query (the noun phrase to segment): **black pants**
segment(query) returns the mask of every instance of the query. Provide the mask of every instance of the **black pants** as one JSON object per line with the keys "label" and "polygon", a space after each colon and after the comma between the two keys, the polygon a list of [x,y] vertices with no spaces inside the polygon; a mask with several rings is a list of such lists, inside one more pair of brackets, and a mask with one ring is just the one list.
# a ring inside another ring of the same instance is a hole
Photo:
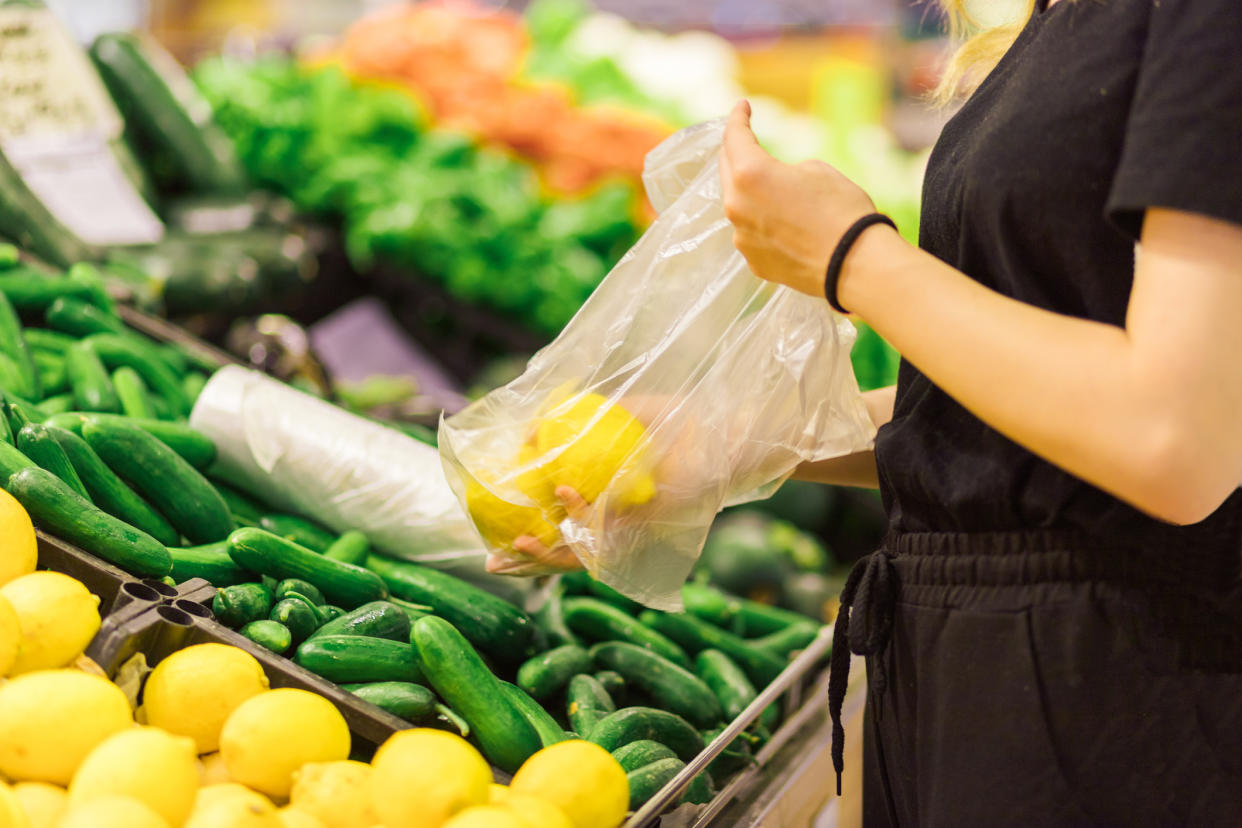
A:
{"label": "black pants", "polygon": [[868,677],[884,689],[868,698],[865,743],[864,810],[866,826],[1242,826],[1242,592],[1235,577],[1195,561],[1192,551],[1082,549],[1073,538],[1045,533],[1006,533],[987,535],[905,535],[890,540],[883,551],[893,574],[892,630],[884,650],[868,658]]}

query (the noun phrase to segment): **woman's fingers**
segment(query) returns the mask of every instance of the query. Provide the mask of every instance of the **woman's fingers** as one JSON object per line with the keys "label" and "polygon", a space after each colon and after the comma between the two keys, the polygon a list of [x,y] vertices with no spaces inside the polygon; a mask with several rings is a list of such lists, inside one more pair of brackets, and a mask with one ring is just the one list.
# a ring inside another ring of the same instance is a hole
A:
{"label": "woman's fingers", "polygon": [[572,487],[562,485],[555,488],[555,494],[564,506],[569,517],[579,523],[585,523],[589,514],[590,504]]}
{"label": "woman's fingers", "polygon": [[533,536],[523,535],[514,540],[513,547],[517,552],[528,557],[542,565],[562,570],[582,569],[582,564],[568,547],[562,545],[550,548]]}

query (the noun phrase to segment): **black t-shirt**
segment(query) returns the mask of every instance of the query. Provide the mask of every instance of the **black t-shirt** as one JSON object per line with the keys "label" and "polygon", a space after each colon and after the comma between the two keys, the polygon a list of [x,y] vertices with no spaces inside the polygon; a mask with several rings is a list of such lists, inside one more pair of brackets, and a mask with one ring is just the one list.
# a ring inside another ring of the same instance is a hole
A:
{"label": "black t-shirt", "polygon": [[[1242,223],[1242,0],[1064,0],[1045,10],[1042,2],[1008,54],[946,126],[930,158],[924,188],[920,246],[997,292],[1066,315],[1123,325],[1133,277],[1135,246],[1147,206],[1171,207]],[[980,421],[908,363],[902,361],[893,421],[880,430],[876,446],[881,486],[896,531],[996,531],[1039,528],[1080,531],[1111,542],[1206,547],[1236,560],[1242,556],[1242,497],[1237,492],[1209,519],[1190,527],[1174,527],[1147,516],[1025,450]]]}

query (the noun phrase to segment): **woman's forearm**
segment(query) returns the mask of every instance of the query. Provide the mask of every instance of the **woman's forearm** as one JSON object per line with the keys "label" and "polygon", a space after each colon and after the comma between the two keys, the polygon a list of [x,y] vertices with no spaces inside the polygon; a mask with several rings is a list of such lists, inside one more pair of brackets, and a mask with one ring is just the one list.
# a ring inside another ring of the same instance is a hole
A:
{"label": "woman's forearm", "polygon": [[[794,479],[827,484],[866,488],[878,488],[878,477],[874,449],[864,451],[828,460],[804,463],[798,466],[793,475]],[[863,393],[863,398],[873,423],[877,428],[891,420],[895,398],[895,385]]]}

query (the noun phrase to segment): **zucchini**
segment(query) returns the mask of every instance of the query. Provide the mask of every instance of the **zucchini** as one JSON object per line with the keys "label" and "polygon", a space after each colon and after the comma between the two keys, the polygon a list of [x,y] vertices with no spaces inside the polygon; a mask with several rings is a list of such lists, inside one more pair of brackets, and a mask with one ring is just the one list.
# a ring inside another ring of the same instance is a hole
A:
{"label": "zucchini", "polygon": [[549,713],[533,698],[519,687],[508,682],[500,681],[501,688],[509,700],[536,732],[543,748],[570,738]]}
{"label": "zucchini", "polygon": [[[37,524],[66,540],[136,575],[162,577],[172,570],[171,558],[165,546],[146,533],[108,514],[95,506],[54,475],[35,465],[18,471],[8,478],[5,488],[19,501]],[[0,444],[1,451],[8,444]]]}
{"label": "zucchini", "polygon": [[768,651],[787,659],[792,652],[804,649],[819,635],[820,626],[808,620],[804,623],[793,623],[780,630],[761,637],[748,639],[748,643],[754,647]]}
{"label": "zucchini", "polygon": [[365,636],[339,635],[335,636],[314,636],[303,642],[297,649],[295,663],[335,683],[358,683],[384,681],[399,681],[417,683],[423,681],[423,671],[418,652],[409,643]]}
{"label": "zucchini", "polygon": [[388,591],[383,581],[374,573],[362,568],[326,558],[294,543],[262,529],[245,527],[236,530],[229,535],[230,553],[239,566],[279,579],[298,578],[316,585],[327,600],[348,609],[356,608],[366,603],[387,598]]}
{"label": "zucchini", "polygon": [[65,369],[77,406],[88,411],[116,413],[120,411],[120,403],[106,368],[93,348],[85,342],[79,342],[67,350],[65,361]]}
{"label": "zucchini", "polygon": [[0,350],[13,360],[17,368],[18,385],[14,385],[11,390],[20,395],[36,399],[42,397],[42,390],[30,349],[24,337],[21,324],[11,303],[0,292]]}
{"label": "zucchini", "polygon": [[428,679],[440,697],[467,721],[485,756],[499,768],[511,773],[542,746],[540,736],[510,699],[499,682],[463,635],[446,620],[432,615],[414,622],[413,636]]}
{"label": "zucchini", "polygon": [[572,677],[569,681],[566,694],[567,702],[567,716],[571,729],[587,737],[597,722],[616,710],[616,705],[603,686],[597,679],[588,674],[579,674]]}
{"label": "zucchini", "polygon": [[191,405],[184,392],[178,379],[166,362],[152,355],[146,346],[128,337],[114,334],[96,334],[81,340],[94,350],[105,366],[112,369],[127,365],[137,371],[151,390],[167,401],[176,416],[183,417],[190,413]]}
{"label": "zucchini", "polygon": [[213,600],[212,609],[217,620],[226,626],[237,629],[251,622],[268,618],[273,603],[271,590],[263,584],[256,582],[249,582],[225,587],[218,590]]}
{"label": "zucchini", "polygon": [[191,543],[208,543],[224,539],[234,528],[232,518],[222,497],[196,469],[163,442],[124,418],[89,419],[82,427],[82,436],[108,466],[142,493]]}
{"label": "zucchini", "polygon": [[594,677],[601,685],[618,706],[624,706],[627,693],[627,684],[623,676],[612,670],[603,670],[594,673]]}
{"label": "zucchini", "polygon": [[195,578],[203,578],[216,587],[224,587],[253,582],[258,575],[238,566],[229,555],[227,541],[192,547],[169,547],[169,552],[172,558],[172,578],[179,583]]}
{"label": "zucchini", "polygon": [[785,668],[785,661],[769,652],[753,646],[746,640],[691,615],[656,612],[647,610],[640,617],[643,622],[663,633],[683,646],[689,652],[696,653],[704,649],[717,649],[729,656],[743,669],[757,687],[767,686]]}
{"label": "zucchini", "polygon": [[731,720],[737,717],[757,697],[757,691],[745,673],[726,655],[718,650],[708,649],[700,652],[696,660],[696,671],[698,675],[717,697],[726,718]]}
{"label": "zucchini", "polygon": [[[136,426],[155,437],[177,453],[191,465],[200,470],[208,468],[215,460],[217,453],[213,440],[183,423],[152,419],[140,419],[100,413],[84,412],[66,412],[46,418],[50,424],[81,435],[83,426],[88,420],[99,422],[119,421]],[[152,405],[158,404],[158,398],[152,398]]]}
{"label": "zucchini", "polygon": [[375,601],[363,605],[354,610],[326,623],[315,632],[315,636],[346,635],[369,636],[388,639],[404,643],[409,643],[411,631],[411,619],[403,609],[390,601]]}
{"label": "zucchini", "polygon": [[612,605],[592,598],[573,597],[565,599],[563,603],[565,620],[571,630],[593,641],[626,641],[643,647],[684,668],[689,668],[690,662],[682,648],[668,638]]}
{"label": "zucchini", "polygon": [[[158,512],[119,478],[81,437],[69,431],[53,426],[47,426],[48,432],[65,452],[93,501],[106,512],[144,531],[165,545],[176,545],[180,539],[180,533]],[[177,578],[176,554],[174,557],[173,577]],[[207,577],[216,586],[224,585],[214,578]]]}
{"label": "zucchini", "polygon": [[549,645],[553,647],[573,644],[580,645],[580,640],[569,628],[565,622],[563,607],[563,590],[558,586],[553,588],[548,598],[540,608],[534,613],[533,618],[538,630],[542,632]]}
{"label": "zucchini", "polygon": [[269,615],[270,620],[277,621],[284,625],[289,631],[296,646],[311,636],[320,625],[320,620],[314,606],[301,597],[287,597],[276,601]]}
{"label": "zucchini", "polygon": [[321,591],[314,585],[304,580],[295,578],[289,578],[279,582],[274,592],[274,598],[279,601],[291,593],[297,593],[308,599],[312,605],[316,606],[324,603],[325,599]]}
{"label": "zucchini", "polygon": [[56,440],[46,425],[39,423],[29,423],[21,428],[15,437],[15,445],[23,454],[39,466],[52,473],[67,484],[84,499],[91,501],[90,495],[65,452]]}
{"label": "zucchini", "polygon": [[370,546],[367,536],[363,532],[356,530],[350,530],[338,537],[327,549],[324,553],[325,557],[356,565],[364,565]]}
{"label": "zucchini", "polygon": [[516,677],[518,686],[537,700],[543,700],[549,698],[563,689],[575,675],[587,672],[591,666],[591,657],[585,649],[576,645],[565,645],[534,656],[519,667]]}
{"label": "zucchini", "polygon": [[240,634],[255,643],[271,651],[281,655],[285,654],[292,646],[292,635],[290,630],[279,622],[267,619],[260,619],[244,625],[240,630]]}
{"label": "zucchini", "polygon": [[613,757],[627,773],[664,759],[672,758],[676,759],[677,755],[671,749],[659,742],[651,740],[638,740],[625,745],[612,752]]}
{"label": "zucchini", "polygon": [[[534,638],[534,624],[529,615],[503,599],[451,575],[421,565],[390,560],[372,554],[367,556],[367,568],[378,574],[396,597],[430,607],[435,614],[448,621],[476,646],[498,661],[510,664],[521,661],[530,656]],[[450,706],[457,707],[450,699]]]}
{"label": "zucchini", "polygon": [[644,648],[624,642],[604,642],[591,648],[591,656],[597,666],[616,670],[630,682],[642,689],[660,706],[681,716],[699,727],[709,727],[721,721],[722,712],[719,702],[708,686],[691,672]]}
{"label": "zucchini", "polygon": [[626,774],[630,795],[629,808],[636,811],[686,767],[685,763],[677,757],[661,759]]}
{"label": "zucchini", "polygon": [[122,412],[126,416],[134,418],[155,419],[147,387],[137,372],[128,366],[122,366],[114,371],[111,376],[112,383]]}
{"label": "zucchini", "polygon": [[434,716],[437,712],[437,701],[435,695],[427,688],[415,683],[394,681],[381,682],[343,684],[341,688],[359,697],[359,698],[407,721],[420,722]]}
{"label": "zucchini", "polygon": [[599,745],[610,752],[630,743],[641,740],[654,740],[669,747],[682,761],[689,761],[704,749],[703,736],[686,720],[670,712],[648,707],[637,706],[624,708],[607,716],[598,723],[589,736],[589,741]]}
{"label": "zucchini", "polygon": [[130,331],[119,317],[100,308],[85,299],[71,296],[60,296],[47,307],[44,316],[47,326],[51,329],[81,339],[97,333],[110,333],[122,335],[131,335]]}
{"label": "zucchini", "polygon": [[335,539],[330,532],[311,521],[294,515],[276,514],[263,515],[258,523],[259,527],[271,533],[318,553],[325,553]]}

